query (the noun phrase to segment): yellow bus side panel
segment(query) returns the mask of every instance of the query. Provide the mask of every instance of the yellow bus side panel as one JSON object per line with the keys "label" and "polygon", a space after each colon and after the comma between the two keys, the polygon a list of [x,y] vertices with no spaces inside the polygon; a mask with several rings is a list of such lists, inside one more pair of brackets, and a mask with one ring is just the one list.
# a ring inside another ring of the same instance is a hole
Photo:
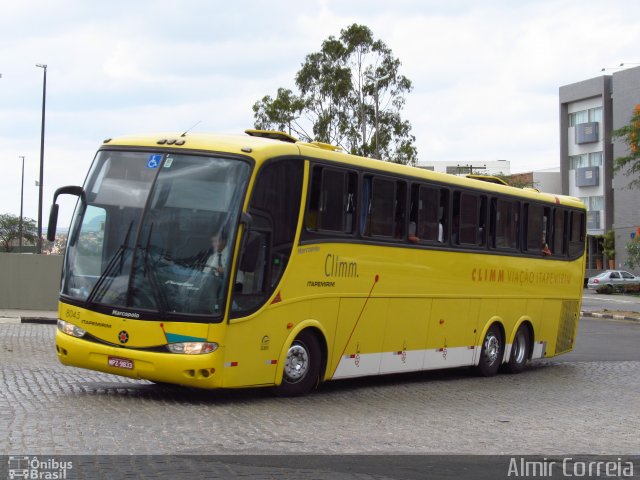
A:
{"label": "yellow bus side panel", "polygon": [[428,331],[428,320],[431,307],[431,299],[401,298],[389,299],[386,324],[382,345],[382,356],[380,368],[380,373],[391,373],[420,370],[424,365],[425,353]]}

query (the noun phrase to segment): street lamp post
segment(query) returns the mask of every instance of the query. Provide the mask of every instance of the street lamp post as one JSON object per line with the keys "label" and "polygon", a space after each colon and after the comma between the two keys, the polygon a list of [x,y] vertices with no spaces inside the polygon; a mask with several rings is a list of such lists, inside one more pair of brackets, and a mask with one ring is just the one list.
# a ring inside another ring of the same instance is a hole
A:
{"label": "street lamp post", "polygon": [[43,68],[43,84],[42,107],[41,134],[40,162],[39,171],[39,191],[38,214],[38,224],[37,253],[42,254],[42,214],[43,192],[43,172],[44,150],[45,119],[46,91],[46,84],[47,64],[36,64],[36,67]]}
{"label": "street lamp post", "polygon": [[380,159],[379,142],[379,127],[378,123],[379,119],[379,94],[378,83],[391,77],[391,74],[388,74],[381,77],[374,77],[370,75],[367,77],[374,82],[375,86],[374,94],[375,106],[375,118],[374,116],[375,124],[375,141],[376,159]]}
{"label": "street lamp post", "polygon": [[19,156],[22,160],[22,166],[21,189],[20,213],[19,228],[19,252],[22,253],[23,251],[23,209],[24,187],[24,166],[25,156]]}

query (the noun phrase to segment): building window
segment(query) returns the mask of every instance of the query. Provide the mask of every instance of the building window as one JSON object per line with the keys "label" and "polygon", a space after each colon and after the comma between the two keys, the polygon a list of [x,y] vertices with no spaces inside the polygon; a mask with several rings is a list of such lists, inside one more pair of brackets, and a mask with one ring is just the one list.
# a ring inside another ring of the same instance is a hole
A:
{"label": "building window", "polygon": [[589,165],[587,166],[601,166],[602,164],[602,153],[601,151],[599,152],[593,152],[588,154],[589,158]]}
{"label": "building window", "polygon": [[587,110],[584,110],[580,111],[569,114],[569,125],[570,127],[574,127],[579,124],[586,123],[589,121],[589,117],[588,112]]}
{"label": "building window", "polygon": [[579,168],[591,167],[602,166],[602,152],[601,151],[597,152],[593,152],[588,154],[583,154],[579,155],[569,156],[570,170],[575,170]]}
{"label": "building window", "polygon": [[593,108],[588,110],[588,121],[591,122],[601,122],[602,120],[602,107],[596,107],[598,108]]}
{"label": "building window", "polygon": [[591,196],[589,197],[588,198],[588,203],[586,203],[587,209],[590,211],[598,211],[603,209],[604,201],[604,197],[602,196]]}
{"label": "building window", "polygon": [[569,114],[569,126],[574,127],[579,124],[591,122],[602,122],[602,107],[597,107],[586,110],[583,110]]}

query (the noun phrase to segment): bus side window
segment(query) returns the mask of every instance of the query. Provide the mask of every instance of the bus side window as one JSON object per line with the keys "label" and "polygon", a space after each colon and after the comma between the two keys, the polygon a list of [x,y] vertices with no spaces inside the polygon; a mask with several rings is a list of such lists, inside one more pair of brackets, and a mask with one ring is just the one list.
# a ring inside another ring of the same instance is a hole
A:
{"label": "bus side window", "polygon": [[483,240],[486,220],[480,217],[486,217],[486,197],[482,197],[462,192],[456,192],[454,196],[453,221],[452,228],[452,240],[454,244],[472,245],[476,246],[484,244]]}
{"label": "bus side window", "polygon": [[416,224],[416,236],[420,241],[435,242],[443,243],[446,239],[445,230],[446,225],[445,222],[448,203],[448,191],[437,187],[422,185],[414,185],[412,195],[412,210],[415,209],[413,213]]}
{"label": "bus side window", "polygon": [[582,255],[584,250],[585,236],[585,215],[583,212],[573,211],[570,213],[571,219],[570,223],[569,242],[569,255],[572,257]]}
{"label": "bus side window", "polygon": [[500,249],[517,249],[519,246],[519,203],[515,201],[506,200],[494,197],[491,201],[491,236],[490,247]]}
{"label": "bus side window", "polygon": [[525,222],[525,233],[524,237],[526,241],[525,250],[532,253],[539,253],[543,251],[544,245],[544,240],[543,235],[544,231],[543,224],[543,207],[538,205],[527,203],[525,206],[526,221]]}
{"label": "bus side window", "polygon": [[319,166],[314,166],[310,189],[309,201],[305,218],[305,225],[308,231],[322,231],[348,233],[353,232],[356,203],[355,202],[357,186],[357,175],[353,172]]}
{"label": "bus side window", "polygon": [[[376,177],[364,177],[365,184],[370,181],[371,197],[365,223],[364,235],[394,238],[399,239],[404,237],[406,201],[406,183],[402,181],[398,181],[386,178]],[[366,208],[366,198],[363,198],[363,204]],[[363,192],[367,192],[368,187],[363,187]]]}
{"label": "bus side window", "polygon": [[554,212],[553,231],[552,253],[556,256],[566,256],[566,228],[567,214],[566,210],[557,207]]}

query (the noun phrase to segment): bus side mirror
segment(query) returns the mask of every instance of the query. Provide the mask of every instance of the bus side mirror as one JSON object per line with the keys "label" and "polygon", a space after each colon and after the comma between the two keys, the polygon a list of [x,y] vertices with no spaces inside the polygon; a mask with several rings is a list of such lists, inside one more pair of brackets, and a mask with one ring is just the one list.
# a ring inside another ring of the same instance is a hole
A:
{"label": "bus side mirror", "polygon": [[56,202],[59,195],[66,194],[74,195],[84,199],[84,193],[82,187],[78,186],[65,186],[57,189],[54,194],[53,203],[51,206],[49,219],[47,233],[47,241],[54,241],[56,232],[59,207]]}
{"label": "bus side mirror", "polygon": [[260,252],[264,242],[264,236],[262,233],[252,230],[248,230],[246,233],[246,238],[239,267],[239,270],[246,272],[254,272],[256,269]]}
{"label": "bus side mirror", "polygon": [[51,242],[55,241],[55,237],[57,224],[58,213],[59,209],[59,205],[55,203],[51,205],[48,224],[47,235],[47,240]]}

